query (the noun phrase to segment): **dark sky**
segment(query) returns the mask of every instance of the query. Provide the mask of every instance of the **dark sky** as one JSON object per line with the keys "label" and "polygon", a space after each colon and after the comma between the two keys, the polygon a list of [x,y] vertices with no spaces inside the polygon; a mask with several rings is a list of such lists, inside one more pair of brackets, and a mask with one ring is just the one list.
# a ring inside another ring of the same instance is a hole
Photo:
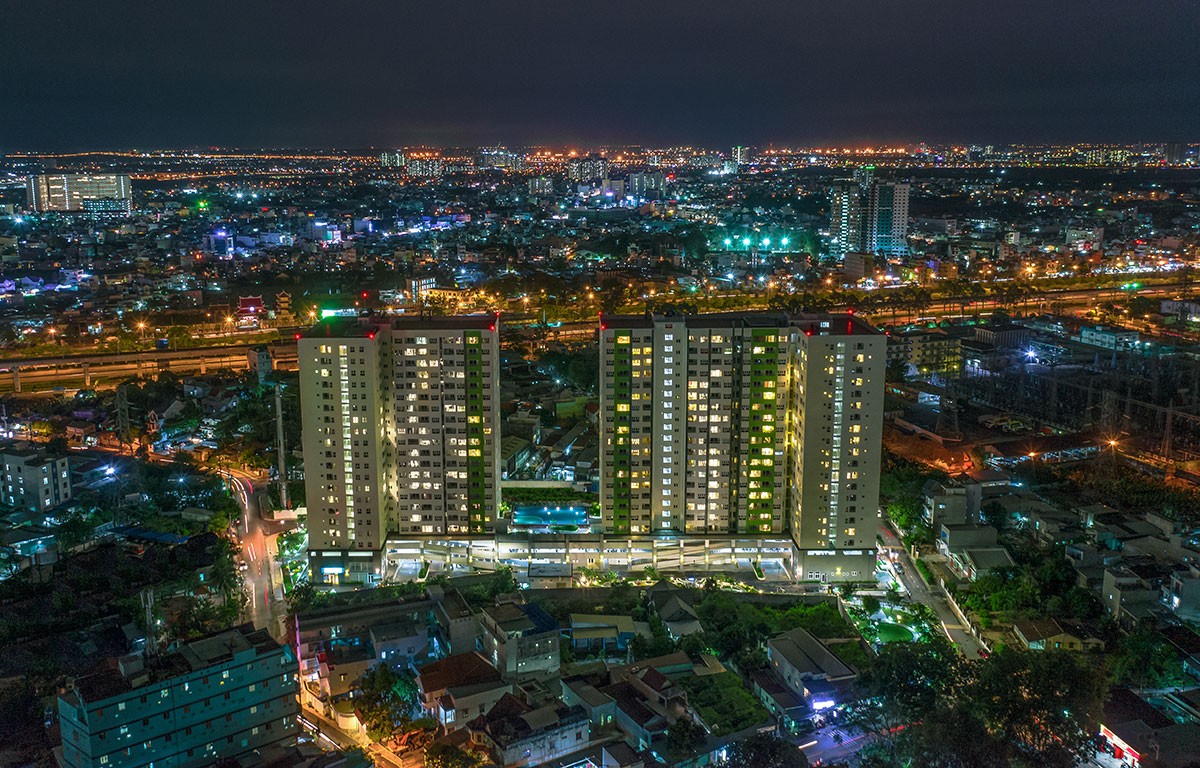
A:
{"label": "dark sky", "polygon": [[1200,0],[486,0],[326,0],[0,0],[0,150],[193,146],[382,146],[427,143],[583,144],[609,142],[734,144],[940,140],[985,142],[1056,141],[1200,141]]}

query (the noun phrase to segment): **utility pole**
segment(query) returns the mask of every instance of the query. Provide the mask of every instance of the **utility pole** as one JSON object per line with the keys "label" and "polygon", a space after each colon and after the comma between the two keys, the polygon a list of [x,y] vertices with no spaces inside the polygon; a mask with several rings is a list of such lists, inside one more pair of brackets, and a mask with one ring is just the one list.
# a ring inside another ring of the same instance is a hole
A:
{"label": "utility pole", "polygon": [[282,386],[281,382],[276,382],[275,391],[275,401],[277,436],[278,470],[280,481],[280,498],[283,509],[290,510],[290,504],[286,463],[283,413],[282,404]]}

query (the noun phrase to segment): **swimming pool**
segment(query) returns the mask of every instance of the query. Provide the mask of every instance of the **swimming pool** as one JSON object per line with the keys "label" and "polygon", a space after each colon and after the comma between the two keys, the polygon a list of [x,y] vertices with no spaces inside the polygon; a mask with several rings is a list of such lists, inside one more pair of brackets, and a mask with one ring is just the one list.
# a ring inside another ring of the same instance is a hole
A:
{"label": "swimming pool", "polygon": [[535,527],[540,526],[567,526],[571,525],[583,527],[588,525],[588,513],[586,507],[571,505],[553,505],[526,504],[513,507],[512,520],[514,525]]}

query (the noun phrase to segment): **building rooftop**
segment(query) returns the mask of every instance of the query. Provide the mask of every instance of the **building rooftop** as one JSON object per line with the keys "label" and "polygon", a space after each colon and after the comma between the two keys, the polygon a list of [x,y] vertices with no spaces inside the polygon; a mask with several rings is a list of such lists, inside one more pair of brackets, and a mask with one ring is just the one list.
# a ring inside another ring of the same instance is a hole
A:
{"label": "building rooftop", "polygon": [[421,690],[427,693],[483,683],[498,682],[501,678],[500,672],[477,651],[452,655],[422,667],[418,673],[418,683]]}
{"label": "building rooftop", "polygon": [[797,628],[768,641],[769,646],[802,674],[817,677],[826,677],[834,680],[854,677],[855,673],[823,644],[804,628]]}
{"label": "building rooftop", "polygon": [[264,630],[256,630],[250,623],[211,634],[183,644],[176,652],[145,658],[133,656],[110,660],[101,671],[77,679],[75,685],[77,696],[85,702],[92,703],[105,700],[142,686],[167,680],[220,665],[232,661],[235,655],[252,650],[257,658],[277,651],[282,647]]}

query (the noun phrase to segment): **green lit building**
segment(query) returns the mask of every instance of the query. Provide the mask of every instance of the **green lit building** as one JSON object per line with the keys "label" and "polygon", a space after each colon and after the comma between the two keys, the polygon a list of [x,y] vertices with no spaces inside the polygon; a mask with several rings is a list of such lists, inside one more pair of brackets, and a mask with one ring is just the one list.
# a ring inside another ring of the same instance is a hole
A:
{"label": "green lit building", "polygon": [[849,315],[796,315],[762,312],[695,315],[606,316],[601,319],[601,504],[604,530],[610,539],[627,536],[732,536],[744,538],[789,536],[796,549],[793,565],[799,578],[838,579],[869,578],[873,568],[877,512],[883,388],[886,359],[885,337],[861,320]]}
{"label": "green lit building", "polygon": [[327,583],[373,583],[381,577],[382,554],[388,536],[466,536],[491,533],[499,505],[500,451],[498,317],[490,315],[450,317],[332,318],[318,325],[298,342],[311,575]]}

